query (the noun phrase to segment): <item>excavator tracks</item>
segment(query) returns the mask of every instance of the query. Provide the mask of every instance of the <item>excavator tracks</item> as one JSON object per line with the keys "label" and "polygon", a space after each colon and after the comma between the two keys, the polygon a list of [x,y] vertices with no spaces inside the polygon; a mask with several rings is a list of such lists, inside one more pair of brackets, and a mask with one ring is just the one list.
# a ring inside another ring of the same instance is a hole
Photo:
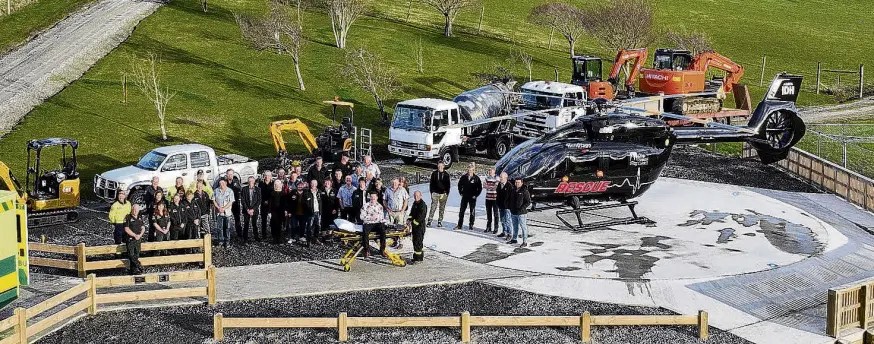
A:
{"label": "excavator tracks", "polygon": [[74,209],[65,209],[63,210],[37,212],[28,214],[28,228],[33,228],[77,222],[79,218],[79,212]]}

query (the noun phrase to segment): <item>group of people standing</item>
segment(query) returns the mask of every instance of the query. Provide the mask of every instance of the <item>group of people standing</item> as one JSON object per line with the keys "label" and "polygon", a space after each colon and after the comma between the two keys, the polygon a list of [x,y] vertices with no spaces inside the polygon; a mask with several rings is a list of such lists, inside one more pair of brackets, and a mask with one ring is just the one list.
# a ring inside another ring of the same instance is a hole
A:
{"label": "group of people standing", "polygon": [[[128,256],[130,261],[129,270],[132,274],[142,273],[142,267],[139,261],[141,242],[159,242],[173,240],[199,239],[202,235],[209,232],[209,216],[213,203],[211,199],[213,190],[200,171],[195,182],[186,187],[182,178],[177,178],[173,187],[166,190],[162,188],[158,177],[153,178],[150,185],[145,188],[142,201],[145,209],[139,204],[133,204],[125,191],[119,191],[109,210],[109,222],[114,226],[113,235],[116,244],[126,243],[128,250]],[[228,174],[233,175],[233,171],[229,169]]]}
{"label": "group of people standing", "polygon": [[[501,238],[506,238],[508,244],[517,244],[521,233],[521,247],[528,246],[527,239],[530,235],[527,228],[527,212],[531,205],[531,196],[522,179],[517,179],[510,183],[507,173],[503,172],[497,177],[493,168],[489,170],[484,182],[475,172],[475,164],[471,162],[466,173],[459,178],[457,188],[461,198],[458,222],[454,230],[462,230],[466,212],[469,208],[469,223],[467,230],[475,230],[474,223],[477,198],[486,190],[486,207],[487,223],[484,232],[491,232]],[[430,180],[431,210],[428,217],[427,226],[431,227],[435,212],[438,214],[437,227],[443,227],[443,221],[445,209],[451,185],[450,177],[443,163],[438,163],[436,171],[432,172]],[[499,234],[499,225],[502,229]]]}

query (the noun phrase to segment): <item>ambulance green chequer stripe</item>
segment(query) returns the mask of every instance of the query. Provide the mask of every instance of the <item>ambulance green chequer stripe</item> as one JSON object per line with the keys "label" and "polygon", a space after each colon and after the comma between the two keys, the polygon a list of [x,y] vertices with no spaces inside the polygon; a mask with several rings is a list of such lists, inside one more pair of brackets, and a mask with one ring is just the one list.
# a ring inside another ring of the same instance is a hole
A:
{"label": "ambulance green chequer stripe", "polygon": [[0,276],[3,276],[17,272],[17,256],[13,255],[0,260]]}

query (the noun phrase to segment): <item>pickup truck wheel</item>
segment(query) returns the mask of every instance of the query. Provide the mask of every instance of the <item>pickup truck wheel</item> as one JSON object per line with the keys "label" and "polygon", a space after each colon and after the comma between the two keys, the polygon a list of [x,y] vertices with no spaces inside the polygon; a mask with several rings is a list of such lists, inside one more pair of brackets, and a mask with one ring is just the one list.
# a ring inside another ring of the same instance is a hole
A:
{"label": "pickup truck wheel", "polygon": [[407,165],[411,165],[415,163],[416,159],[415,157],[402,157],[401,160]]}
{"label": "pickup truck wheel", "polygon": [[135,204],[140,205],[141,210],[144,210],[145,204],[145,190],[143,189],[135,189],[131,191],[130,190],[127,199],[132,203],[130,204]]}
{"label": "pickup truck wheel", "polygon": [[445,148],[445,149],[441,150],[440,154],[439,155],[439,162],[443,163],[446,169],[450,168],[453,162],[453,156],[451,150]]}

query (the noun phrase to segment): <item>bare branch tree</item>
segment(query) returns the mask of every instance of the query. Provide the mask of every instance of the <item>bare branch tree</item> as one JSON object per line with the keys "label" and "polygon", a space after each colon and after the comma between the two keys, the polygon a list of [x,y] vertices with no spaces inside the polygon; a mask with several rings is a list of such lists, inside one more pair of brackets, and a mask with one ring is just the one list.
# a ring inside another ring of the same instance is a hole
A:
{"label": "bare branch tree", "polygon": [[201,6],[204,13],[208,12],[208,5],[207,0],[201,0]]}
{"label": "bare branch tree", "polygon": [[569,52],[571,56],[575,56],[575,43],[584,30],[583,24],[583,11],[575,6],[564,3],[554,2],[541,5],[534,8],[528,17],[528,21],[534,24],[546,27],[558,32],[565,37],[569,45]]}
{"label": "bare branch tree", "polygon": [[154,105],[161,129],[162,139],[166,141],[168,139],[165,124],[166,107],[168,102],[175,96],[175,92],[171,92],[169,88],[163,84],[161,72],[159,69],[160,60],[155,53],[149,52],[144,59],[131,59],[130,65],[133,82],[144,96]]}
{"label": "bare branch tree", "polygon": [[424,55],[423,57],[424,50],[421,38],[419,38],[416,45],[415,49],[415,53],[417,66],[417,70],[419,73],[423,73]]}
{"label": "bare branch tree", "polygon": [[520,47],[515,54],[516,59],[518,59],[526,69],[528,76],[528,82],[532,81],[532,77],[533,57]]}
{"label": "bare branch tree", "polygon": [[252,47],[260,51],[272,51],[280,55],[287,54],[292,57],[294,68],[301,90],[306,90],[300,70],[300,57],[304,41],[300,16],[293,19],[288,16],[286,10],[275,3],[271,8],[270,14],[265,18],[255,18],[235,14],[235,18],[244,38],[249,42]]}
{"label": "bare branch tree", "polygon": [[702,32],[695,32],[683,30],[681,31],[677,31],[671,30],[666,33],[666,39],[672,46],[692,52],[693,56],[699,53],[713,51],[712,46],[706,34]]}
{"label": "bare branch tree", "polygon": [[622,49],[636,48],[647,45],[652,42],[654,34],[653,9],[649,0],[612,0],[608,5],[585,12],[583,25],[596,38],[600,46],[612,52]]}
{"label": "bare branch tree", "polygon": [[515,78],[512,74],[511,70],[500,63],[496,62],[491,70],[485,70],[473,73],[474,80],[481,86],[488,85],[499,82],[507,83],[514,82]]}
{"label": "bare branch tree", "polygon": [[348,32],[352,25],[366,10],[369,0],[321,0],[320,4],[328,13],[331,20],[332,30],[335,40],[336,46],[341,49],[345,49]]}
{"label": "bare branch tree", "polygon": [[388,122],[384,101],[389,97],[401,89],[401,85],[395,72],[378,56],[362,48],[354,50],[350,51],[346,54],[346,64],[343,74],[350,82],[371,94],[374,98],[379,109],[384,123]]}
{"label": "bare branch tree", "polygon": [[444,36],[449,37],[453,37],[453,24],[459,12],[464,8],[473,7],[479,4],[480,0],[420,0],[424,3],[434,8],[444,16]]}

